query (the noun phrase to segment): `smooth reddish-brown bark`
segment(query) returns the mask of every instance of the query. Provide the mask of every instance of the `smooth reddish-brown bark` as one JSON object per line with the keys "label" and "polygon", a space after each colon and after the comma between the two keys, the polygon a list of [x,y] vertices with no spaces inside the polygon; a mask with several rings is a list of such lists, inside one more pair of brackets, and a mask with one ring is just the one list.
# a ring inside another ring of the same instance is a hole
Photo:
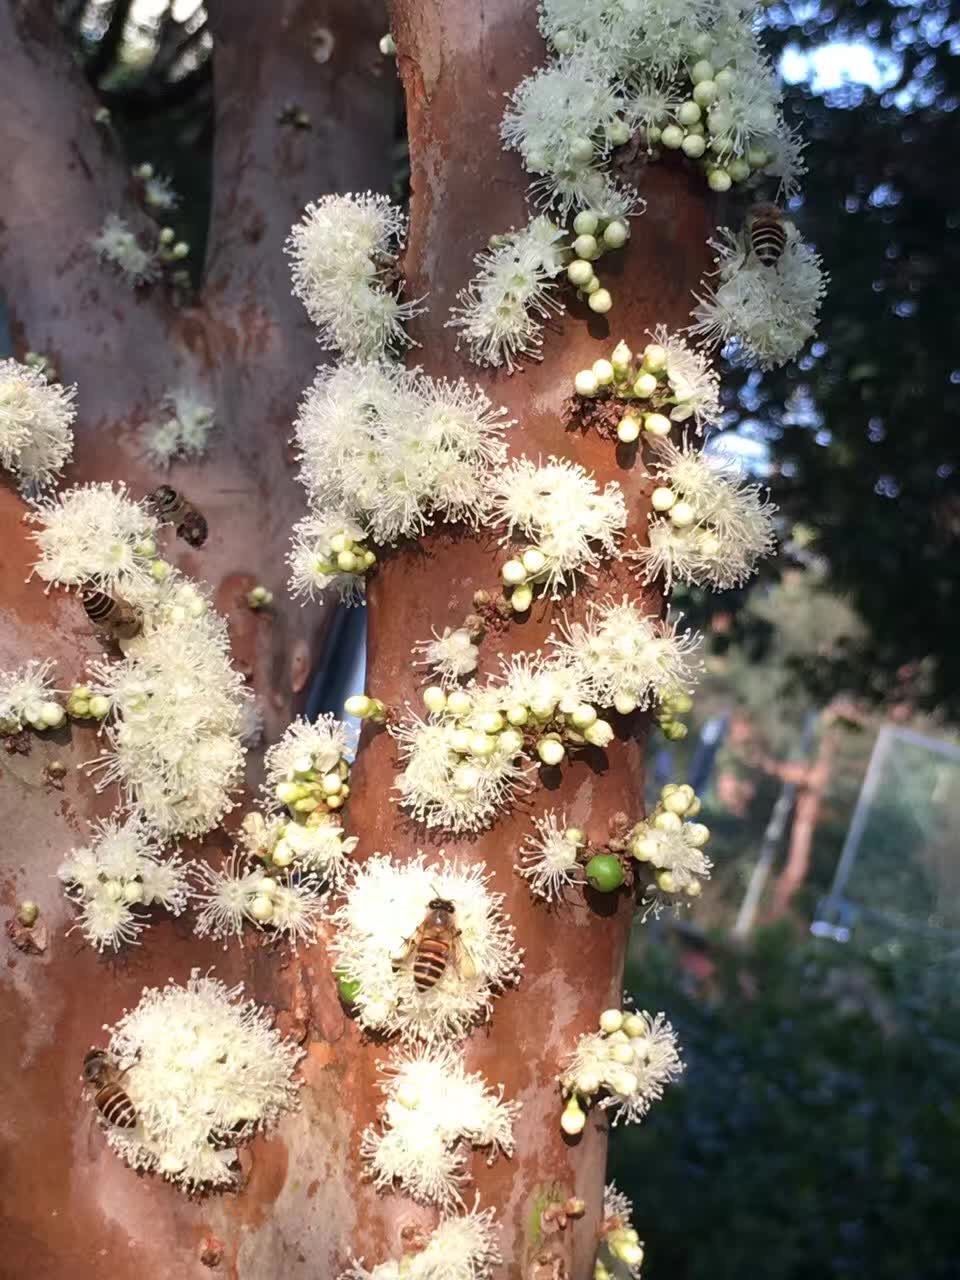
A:
{"label": "smooth reddish-brown bark", "polygon": [[[43,783],[43,765],[55,754],[74,764],[96,753],[92,732],[74,728],[71,741],[34,741],[30,756],[4,758],[0,798],[8,812],[3,901],[38,898],[51,940],[42,957],[8,953],[2,1017],[13,1156],[3,1176],[9,1244],[0,1274],[186,1278],[209,1275],[202,1248],[210,1235],[224,1244],[216,1273],[251,1280],[282,1276],[332,1280],[355,1254],[372,1264],[401,1253],[415,1225],[432,1226],[436,1215],[398,1195],[378,1195],[360,1178],[359,1133],[377,1116],[377,1067],[388,1048],[366,1041],[340,1010],[322,943],[291,958],[262,945],[222,952],[193,939],[187,922],[158,922],[120,962],[101,960],[67,931],[72,914],[51,874],[97,806],[88,780],[71,771],[62,796]],[[142,303],[114,287],[91,261],[72,267],[88,231],[70,215],[47,249],[46,270],[60,278],[30,312],[12,297],[19,344],[53,351],[66,378],[117,367],[123,392],[99,376],[70,479],[127,474],[133,425],[169,382],[142,354],[154,333],[211,370],[230,420],[205,472],[210,489],[248,486],[216,508],[212,551],[188,558],[190,571],[219,583],[249,568],[273,586],[258,560],[236,548],[278,549],[296,509],[278,454],[298,389],[309,380],[316,348],[287,293],[281,243],[296,209],[278,213],[268,164],[274,146],[296,202],[327,189],[384,185],[371,170],[389,123],[383,81],[366,82],[378,29],[355,41],[311,5],[278,6],[282,36],[270,41],[265,7],[247,0],[211,12],[222,50],[216,70],[220,143],[206,310],[139,326]],[[514,376],[477,371],[455,349],[446,311],[490,234],[526,220],[525,175],[497,139],[504,94],[544,58],[533,3],[396,0],[393,22],[408,105],[413,184],[407,296],[429,294],[430,312],[412,326],[426,371],[476,380],[515,417],[512,452],[570,457],[626,489],[632,534],[644,535],[650,483],[641,462],[595,436],[564,432],[560,412],[577,369],[608,353],[620,336],[639,347],[653,324],[682,325],[704,264],[711,215],[701,179],[674,165],[653,166],[641,176],[648,207],[625,251],[602,261],[616,301],[609,323],[575,302],[546,338],[543,361]],[[589,1280],[596,1243],[606,1154],[606,1125],[595,1111],[579,1141],[563,1139],[555,1078],[561,1058],[618,995],[632,907],[627,895],[579,900],[554,911],[534,901],[513,870],[515,851],[534,815],[554,806],[601,840],[613,812],[642,813],[644,719],[618,720],[619,739],[608,752],[579,755],[487,834],[472,840],[439,839],[408,822],[389,798],[397,763],[393,742],[383,730],[364,735],[346,825],[361,838],[360,854],[438,849],[488,863],[527,958],[521,985],[497,999],[491,1023],[469,1038],[467,1062],[522,1102],[515,1157],[487,1167],[480,1153],[470,1163],[481,1204],[497,1208],[505,1260],[496,1280]],[[307,1047],[301,1109],[243,1154],[248,1183],[240,1193],[191,1201],[155,1178],[137,1178],[109,1152],[78,1092],[81,1053],[145,986],[185,977],[195,964],[245,981]],[[463,621],[477,587],[495,591],[501,551],[492,536],[445,531],[386,555],[370,590],[369,689],[395,707],[419,697],[410,648],[437,628]],[[0,666],[49,653],[71,677],[93,644],[75,602],[18,582],[0,624]],[[538,602],[527,619],[485,639],[480,675],[496,670],[497,656],[542,646],[560,609]],[[579,1225],[540,1240],[532,1209],[548,1187],[583,1196],[589,1208]],[[299,631],[293,618],[273,637],[263,689],[283,714]],[[28,564],[18,498],[0,490],[0,529],[16,566]],[[315,120],[318,136],[271,133],[273,108],[299,98]],[[571,605],[612,592],[644,595],[624,565],[610,565]],[[3,272],[18,250],[7,217],[0,250]],[[328,47],[318,25],[335,35],[329,62],[299,62]],[[21,278],[25,289],[45,260],[41,252]],[[120,333],[131,338],[129,363],[117,357]],[[226,843],[220,833],[203,843],[209,857]],[[63,91],[56,76],[42,88],[55,101]],[[47,123],[72,128],[69,107]]]}

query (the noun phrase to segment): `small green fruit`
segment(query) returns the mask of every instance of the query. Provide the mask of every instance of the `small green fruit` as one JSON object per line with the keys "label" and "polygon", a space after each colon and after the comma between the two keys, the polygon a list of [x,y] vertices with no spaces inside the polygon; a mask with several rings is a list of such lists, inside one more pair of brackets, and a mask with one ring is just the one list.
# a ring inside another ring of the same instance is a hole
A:
{"label": "small green fruit", "polygon": [[619,859],[610,854],[598,854],[591,858],[585,869],[587,880],[591,887],[600,892],[606,893],[614,891],[622,885],[624,880],[624,873]]}
{"label": "small green fruit", "polygon": [[344,973],[337,973],[336,978],[339,996],[343,1003],[348,1005],[353,1004],[360,990],[360,984],[358,980],[348,978]]}

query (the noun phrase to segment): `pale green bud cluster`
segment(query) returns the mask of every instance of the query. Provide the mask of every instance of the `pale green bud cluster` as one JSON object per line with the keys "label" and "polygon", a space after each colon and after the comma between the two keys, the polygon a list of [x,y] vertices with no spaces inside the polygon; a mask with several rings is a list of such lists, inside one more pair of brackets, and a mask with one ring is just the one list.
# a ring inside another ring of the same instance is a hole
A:
{"label": "pale green bud cluster", "polygon": [[66,706],[67,713],[71,718],[78,719],[102,720],[108,715],[111,709],[111,701],[104,695],[93,694],[89,687],[75,684],[69,693]]}
{"label": "pale green bud cluster", "polygon": [[[729,105],[729,91],[739,74],[732,65],[716,67],[707,57],[702,57],[688,67],[690,97],[680,103],[669,119],[663,118],[660,123],[646,130],[646,140],[649,145],[682,152],[687,158],[701,163],[711,190],[722,194],[736,184],[742,184],[753,174],[766,169],[773,157],[763,146],[749,145],[739,150],[734,146],[731,136],[734,117]],[[757,107],[758,119],[768,133],[777,129],[777,118],[773,107]]]}
{"label": "pale green bud cluster", "polygon": [[501,568],[501,577],[511,608],[518,613],[526,612],[532,604],[535,588],[547,580],[552,570],[546,554],[538,546],[529,546],[518,556],[507,560]]}
{"label": "pale green bud cluster", "polygon": [[340,575],[351,575],[361,578],[370,572],[377,561],[376,554],[361,541],[356,541],[346,533],[342,532],[331,535],[328,547],[319,549],[314,568],[317,574],[329,577]]}
{"label": "pale green bud cluster", "polygon": [[589,307],[598,314],[606,314],[612,308],[612,298],[609,291],[602,287],[593,264],[606,252],[624,247],[629,236],[629,226],[624,218],[606,219],[594,211],[584,210],[577,214],[573,222],[574,239],[572,243],[573,259],[567,267],[567,279],[576,287],[581,298],[585,298]]}
{"label": "pale green bud cluster", "polygon": [[12,735],[20,731],[23,721],[36,731],[41,732],[62,726],[66,718],[64,707],[55,699],[48,698],[29,703],[23,708],[20,719],[10,719],[0,720],[0,736]]}
{"label": "pale green bud cluster", "polygon": [[611,398],[637,402],[636,408],[628,408],[618,424],[616,433],[619,441],[626,444],[635,443],[642,431],[661,437],[669,435],[673,425],[668,410],[684,403],[671,386],[668,374],[668,357],[664,347],[653,342],[647,344],[642,353],[634,354],[622,339],[608,358],[597,360],[590,369],[581,370],[575,376],[574,387],[577,394],[584,398]]}
{"label": "pale green bud cluster", "polygon": [[[622,1263],[634,1274],[642,1265],[644,1258],[644,1249],[635,1228],[618,1224],[605,1233],[603,1237],[604,1244],[612,1257]],[[611,1270],[604,1261],[597,1259],[594,1269],[594,1280],[616,1280],[620,1273],[619,1269]]]}
{"label": "pale green bud cluster", "polygon": [[267,608],[273,603],[273,593],[262,585],[257,585],[248,592],[246,598],[249,608],[255,611]]}
{"label": "pale green bud cluster", "polygon": [[693,705],[692,698],[684,691],[679,689],[664,696],[655,717],[657,723],[665,737],[670,741],[678,741],[687,737],[688,727],[678,717],[689,713]]}
{"label": "pale green bud cluster", "polygon": [[664,840],[678,835],[686,845],[695,850],[702,850],[710,839],[710,830],[705,824],[692,821],[700,812],[701,802],[688,784],[670,784],[662,787],[659,802],[651,814],[632,829],[628,838],[628,851],[637,861],[652,863],[656,869],[655,876],[658,889],[665,894],[684,894],[689,897],[698,897],[702,890],[701,881],[694,875],[678,875],[668,867],[660,866]]}
{"label": "pale green bud cluster", "polygon": [[580,1054],[570,1073],[562,1078],[561,1084],[569,1096],[561,1116],[561,1127],[569,1136],[582,1132],[586,1118],[581,1102],[590,1104],[602,1088],[629,1097],[637,1092],[643,1070],[651,1052],[650,1025],[645,1017],[637,1013],[617,1008],[608,1008],[602,1012],[598,1020],[599,1032],[582,1037],[582,1042],[589,1042],[589,1051]]}
{"label": "pale green bud cluster", "polygon": [[340,809],[349,795],[349,764],[342,755],[333,768],[324,772],[318,768],[312,755],[307,754],[295,761],[293,769],[285,779],[276,784],[274,792],[276,798],[294,818],[304,819],[314,812],[324,813]]}

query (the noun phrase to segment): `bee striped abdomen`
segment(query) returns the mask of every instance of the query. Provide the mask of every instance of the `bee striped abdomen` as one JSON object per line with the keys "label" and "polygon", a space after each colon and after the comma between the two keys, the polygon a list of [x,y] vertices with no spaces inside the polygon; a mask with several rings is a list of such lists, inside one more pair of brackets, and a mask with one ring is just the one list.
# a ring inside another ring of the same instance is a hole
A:
{"label": "bee striped abdomen", "polygon": [[426,938],[421,942],[417,952],[413,970],[415,986],[420,991],[428,990],[438,982],[447,967],[450,949],[449,943],[443,938]]}
{"label": "bee striped abdomen", "polygon": [[176,531],[179,536],[191,546],[197,548],[203,545],[208,535],[208,525],[205,517],[198,511],[194,509],[185,515],[181,523],[177,525]]}
{"label": "bee striped abdomen", "polygon": [[137,1116],[135,1108],[127,1093],[117,1083],[109,1083],[96,1093],[95,1104],[107,1123],[119,1128],[132,1128],[136,1126]]}
{"label": "bee striped abdomen", "polygon": [[109,621],[115,607],[115,603],[112,597],[98,589],[92,588],[81,591],[81,598],[84,609],[90,621],[97,625],[102,625]]}
{"label": "bee striped abdomen", "polygon": [[750,239],[754,254],[762,265],[768,267],[775,266],[784,253],[787,241],[787,232],[781,212],[775,208],[755,215],[750,221]]}

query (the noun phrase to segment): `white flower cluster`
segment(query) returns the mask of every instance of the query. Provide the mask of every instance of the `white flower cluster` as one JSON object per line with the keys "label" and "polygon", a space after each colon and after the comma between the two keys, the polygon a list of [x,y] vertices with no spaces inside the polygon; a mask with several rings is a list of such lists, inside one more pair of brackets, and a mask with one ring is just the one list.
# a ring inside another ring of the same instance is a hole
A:
{"label": "white flower cluster", "polygon": [[603,1091],[599,1106],[613,1111],[612,1123],[637,1123],[645,1116],[654,1101],[662,1098],[664,1087],[679,1078],[683,1069],[673,1029],[662,1014],[655,1015],[610,1009],[601,1014],[599,1031],[581,1035],[561,1074],[561,1086],[569,1097],[560,1123],[567,1134],[581,1133],[586,1120],[579,1104],[581,1099],[590,1103]]}
{"label": "white flower cluster", "polygon": [[235,803],[232,796],[241,779],[244,757],[241,741],[246,701],[242,678],[229,662],[229,641],[225,622],[211,611],[189,583],[177,586],[166,604],[145,615],[143,631],[127,643],[123,660],[95,664],[92,685],[97,693],[108,698],[114,712],[105,729],[110,748],[96,766],[104,772],[98,790],[113,782],[120,784],[125,803],[140,812],[147,823],[162,836],[201,835],[216,826]]}
{"label": "white flower cluster", "polygon": [[304,817],[314,812],[341,808],[348,793],[349,760],[355,748],[355,733],[330,712],[310,721],[298,717],[287,727],[279,741],[268,749],[264,758],[266,780],[265,790],[272,804],[279,803],[288,807],[292,814]]}
{"label": "white flower cluster", "polygon": [[291,571],[290,590],[294,596],[305,596],[312,600],[332,587],[343,603],[349,606],[361,603],[365,596],[365,576],[375,565],[377,557],[365,544],[365,534],[359,524],[338,511],[328,512],[320,510],[305,517],[294,525],[292,532],[292,545],[286,559]]}
{"label": "white flower cluster", "polygon": [[[671,335],[665,326],[658,325],[651,334],[653,340],[635,355],[624,341],[618,342],[609,359],[601,358],[575,376],[575,391],[586,401],[596,399],[602,409],[608,399],[623,407],[623,415],[615,432],[621,443],[632,444],[638,439],[642,429],[654,437],[668,435],[676,423],[691,421],[697,431],[702,432],[718,425],[721,417],[718,376],[701,353],[693,349],[679,336]],[[582,418],[587,424],[598,415],[591,405],[590,412]],[[605,423],[602,411],[599,415],[601,425],[612,427],[612,421]]]}
{"label": "white flower cluster", "polygon": [[49,383],[38,369],[9,359],[0,361],[0,466],[13,473],[24,491],[31,492],[51,485],[71,456],[73,449],[72,424],[77,413],[73,403],[77,388]]}
{"label": "white flower cluster", "polygon": [[509,1157],[514,1149],[513,1124],[521,1105],[515,1101],[503,1102],[503,1089],[491,1090],[480,1074],[468,1074],[460,1057],[450,1048],[423,1049],[395,1055],[384,1069],[386,1079],[382,1086],[386,1099],[381,1119],[382,1131],[370,1126],[361,1137],[361,1154],[378,1189],[392,1188],[395,1182],[414,1199],[449,1210],[463,1205],[461,1189],[469,1179],[467,1164],[470,1146],[488,1148],[488,1162],[493,1162],[501,1151]]}
{"label": "white flower cluster", "polygon": [[136,287],[153,282],[159,277],[160,269],[156,255],[143,248],[125,220],[111,212],[106,218],[100,232],[91,242],[93,249],[101,260],[113,266],[129,285]]}
{"label": "white flower cluster", "polygon": [[612,1183],[604,1187],[603,1218],[601,1230],[601,1245],[592,1280],[622,1280],[624,1267],[632,1280],[639,1280],[644,1257],[644,1249],[637,1232],[632,1226],[633,1206],[630,1200]]}
{"label": "white flower cluster", "polygon": [[302,300],[312,321],[319,327],[321,340],[327,349],[339,349],[347,359],[371,360],[410,344],[402,325],[420,309],[416,303],[401,303],[396,280],[396,261],[406,231],[406,217],[385,195],[365,194],[329,195],[307,206],[303,219],[293,227],[285,248],[292,259],[293,293]]}
{"label": "white flower cluster", "polygon": [[[358,1021],[366,1029],[434,1043],[446,1038],[462,1038],[470,1027],[490,1016],[494,993],[519,979],[521,960],[512,929],[502,912],[503,895],[491,891],[484,864],[465,865],[445,858],[427,863],[422,854],[410,862],[398,863],[388,856],[372,857],[356,870],[343,902],[331,917],[337,927],[330,944],[337,972],[358,988],[353,1000]],[[441,969],[434,982],[425,981],[418,968],[420,942],[435,935],[426,925],[434,901],[444,902],[440,949],[434,948],[428,966],[431,978]]]}
{"label": "white flower cluster", "polygon": [[613,706],[620,714],[629,714],[639,708],[645,710],[679,690],[689,691],[695,682],[700,666],[692,659],[703,640],[699,633],[678,630],[682,617],[671,620],[644,613],[636,603],[624,596],[620,601],[589,602],[584,622],[564,620],[561,628],[562,638],[552,640],[560,659],[577,673],[587,697],[601,707]]}
{"label": "white flower cluster", "polygon": [[54,665],[52,660],[31,659],[21,667],[8,671],[0,671],[0,736],[17,734],[28,725],[38,731],[59,727],[67,717],[64,708],[55,698],[51,675]]}
{"label": "white flower cluster", "polygon": [[474,258],[478,272],[458,296],[458,306],[453,308],[447,326],[460,330],[457,347],[464,341],[474,364],[491,367],[505,365],[511,374],[521,358],[541,359],[543,324],[564,309],[556,296],[555,280],[564,269],[568,256],[563,232],[548,217],[536,217],[523,229],[492,237],[490,248]]}
{"label": "white flower cluster", "polygon": [[384,544],[419,535],[436,519],[479,523],[488,509],[488,483],[506,460],[504,409],[495,409],[479,387],[429,378],[420,371],[379,364],[350,364],[320,371],[302,403],[295,428],[302,466],[301,473],[314,513],[333,523],[353,522],[364,535]]}
{"label": "white flower cluster", "polygon": [[429,667],[444,689],[451,687],[476,670],[479,658],[479,649],[468,630],[464,627],[453,629],[446,627],[441,636],[434,631],[432,640],[418,643],[413,650],[421,656],[415,664]]}
{"label": "white flower cluster", "polygon": [[288,819],[273,812],[264,815],[255,811],[246,814],[241,827],[240,843],[248,854],[259,858],[271,868],[312,873],[318,881],[336,887],[343,883],[349,864],[349,857],[359,842],[357,837],[346,836],[343,827],[319,806],[303,819],[296,815]]}
{"label": "white flower cluster", "polygon": [[592,474],[576,463],[551,456],[545,464],[523,457],[513,460],[490,478],[491,522],[507,527],[502,543],[514,541],[520,534],[529,544],[518,559],[511,559],[501,570],[506,585],[512,588],[511,603],[519,613],[529,607],[534,586],[540,585],[556,599],[564,586],[576,590],[577,574],[588,574],[606,558],[619,556],[617,545],[627,521],[624,495],[618,483],[610,482],[600,491]]}
{"label": "white flower cluster", "polygon": [[613,738],[613,729],[586,700],[580,676],[559,661],[547,661],[537,653],[513,655],[498,678],[447,693],[437,685],[423,692],[428,714],[426,721],[413,714],[389,729],[398,741],[404,768],[395,781],[400,803],[420,822],[458,832],[482,830],[530,784],[528,761],[536,758],[548,768],[561,764],[568,746],[605,748]]}
{"label": "white flower cluster", "polygon": [[378,1264],[370,1271],[358,1261],[338,1280],[488,1280],[493,1270],[502,1260],[495,1238],[494,1212],[491,1208],[481,1211],[475,1206],[469,1213],[442,1218],[421,1249]]}
{"label": "white flower cluster", "polygon": [[671,783],[662,788],[659,800],[654,810],[631,830],[628,839],[628,851],[640,864],[649,864],[655,881],[646,887],[644,920],[650,912],[658,916],[666,901],[700,897],[702,890],[702,881],[709,878],[713,863],[703,851],[710,838],[710,830],[705,824],[693,821],[700,811],[700,801],[688,784],[677,785]]}
{"label": "white flower cluster", "polygon": [[296,1106],[298,1083],[291,1076],[304,1051],[271,1028],[271,1013],[251,1001],[242,1002],[242,986],[229,989],[221,982],[194,972],[185,987],[171,981],[165,988],[146,989],[137,1006],[122,1017],[111,1032],[108,1051],[120,1072],[120,1084],[136,1111],[136,1124],[131,1128],[109,1124],[101,1114],[109,1143],[132,1168],[156,1171],[190,1191],[204,1186],[227,1187],[237,1181],[236,1146],[274,1124],[282,1113]]}
{"label": "white flower cluster", "polygon": [[568,824],[566,814],[560,815],[552,810],[533,820],[536,833],[525,837],[519,855],[518,872],[528,880],[532,894],[551,903],[560,900],[568,887],[584,882],[583,868],[577,856],[585,845],[584,832]]}
{"label": "white flower cluster", "polygon": [[249,923],[260,929],[267,927],[274,933],[285,937],[296,947],[298,942],[314,942],[321,917],[321,910],[316,895],[320,884],[312,874],[266,874],[263,868],[242,853],[232,853],[217,870],[206,863],[197,863],[194,868],[195,886],[193,896],[199,907],[194,932],[201,937],[210,935],[218,941],[236,937],[242,941],[244,923]]}
{"label": "white flower cluster", "polygon": [[58,869],[58,877],[65,887],[67,895],[80,909],[79,927],[87,941],[101,951],[108,947],[118,950],[123,943],[135,943],[149,922],[149,917],[137,913],[139,909],[159,904],[176,916],[184,909],[188,899],[187,878],[188,867],[175,855],[164,857],[162,848],[138,816],[131,816],[121,824],[114,817],[97,823],[89,844],[71,850]]}
{"label": "white flower cluster", "polygon": [[153,568],[157,554],[156,536],[159,521],[141,505],[129,498],[124,484],[93,483],[73,488],[42,502],[28,518],[42,527],[32,535],[40,551],[34,571],[46,582],[65,586],[96,585],[106,593],[119,595],[131,603],[153,598],[156,590],[156,579]]}
{"label": "white flower cluster", "polygon": [[732,465],[724,457],[696,450],[685,442],[679,447],[666,438],[656,441],[657,456],[652,468],[660,482],[651,497],[654,514],[648,530],[649,544],[628,554],[641,565],[644,578],[648,582],[663,574],[668,592],[674,580],[724,591],[744,583],[756,570],[757,560],[772,553],[775,543],[773,517],[777,508],[762,500],[760,486],[743,482]]}
{"label": "white flower cluster", "polygon": [[589,183],[611,182],[604,168],[612,148],[627,141],[639,126],[648,145],[680,150],[691,160],[702,161],[711,188],[721,192],[757,173],[776,176],[784,189],[791,190],[801,169],[799,144],[784,120],[776,74],[762,51],[753,20],[753,5],[740,0],[695,0],[690,4],[675,0],[603,0],[585,7],[566,0],[547,0],[540,6],[541,30],[558,55],[547,67],[525,80],[514,95],[503,124],[503,139],[522,153],[527,169],[542,176],[538,185],[544,201],[589,208]]}
{"label": "white flower cluster", "polygon": [[529,173],[539,176],[535,189],[540,204],[557,206],[564,215],[573,207],[586,209],[613,197],[613,184],[602,168],[614,147],[628,141],[632,131],[631,108],[624,83],[608,73],[597,50],[586,41],[523,80],[513,93],[500,130],[505,145],[519,152]]}
{"label": "white flower cluster", "polygon": [[731,343],[732,354],[763,369],[775,368],[794,358],[816,331],[818,316],[828,279],[819,256],[803,241],[793,224],[786,224],[786,241],[782,254],[774,264],[766,265],[753,252],[747,228],[739,233],[721,227],[718,239],[709,241],[716,254],[715,280],[706,283],[704,295],[698,296],[691,331],[712,343]]}
{"label": "white flower cluster", "polygon": [[144,446],[147,457],[158,467],[167,468],[175,458],[197,459],[207,452],[209,436],[215,425],[214,408],[191,391],[179,390],[166,395],[161,420],[149,422],[144,429]]}

